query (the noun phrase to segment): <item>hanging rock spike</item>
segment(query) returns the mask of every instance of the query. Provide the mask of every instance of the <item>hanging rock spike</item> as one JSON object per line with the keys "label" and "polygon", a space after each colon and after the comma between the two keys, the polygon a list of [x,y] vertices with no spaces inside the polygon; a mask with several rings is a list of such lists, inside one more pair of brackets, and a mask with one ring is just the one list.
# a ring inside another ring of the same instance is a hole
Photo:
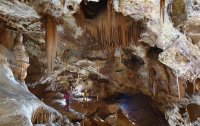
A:
{"label": "hanging rock spike", "polygon": [[162,21],[163,22],[164,22],[165,8],[165,0],[160,0],[160,17]]}
{"label": "hanging rock spike", "polygon": [[48,73],[52,72],[54,68],[56,55],[57,41],[57,32],[56,23],[55,19],[49,16],[47,16],[46,29],[45,38],[46,36],[46,45],[47,55],[48,69]]}

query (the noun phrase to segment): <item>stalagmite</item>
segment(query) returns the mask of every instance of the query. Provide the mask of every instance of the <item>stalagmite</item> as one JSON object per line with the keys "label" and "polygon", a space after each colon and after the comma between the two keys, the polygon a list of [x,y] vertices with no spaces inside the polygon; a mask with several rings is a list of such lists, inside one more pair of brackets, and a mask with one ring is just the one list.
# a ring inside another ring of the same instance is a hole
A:
{"label": "stalagmite", "polygon": [[14,74],[16,79],[21,80],[23,82],[27,75],[27,69],[30,65],[29,62],[29,58],[26,52],[24,45],[22,44],[23,38],[22,33],[18,33],[16,37],[15,44],[13,49],[13,53],[15,58],[15,62],[14,60],[12,66],[13,72]]}
{"label": "stalagmite", "polygon": [[54,68],[56,55],[57,41],[57,32],[56,23],[55,19],[49,16],[47,16],[46,29],[46,46],[47,52],[48,68],[48,73],[52,72]]}

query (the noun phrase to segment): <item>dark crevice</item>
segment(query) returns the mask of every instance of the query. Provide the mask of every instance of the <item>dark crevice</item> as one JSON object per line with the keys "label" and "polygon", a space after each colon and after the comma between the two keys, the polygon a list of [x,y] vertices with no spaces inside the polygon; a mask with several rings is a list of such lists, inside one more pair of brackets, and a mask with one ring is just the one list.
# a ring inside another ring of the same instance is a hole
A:
{"label": "dark crevice", "polygon": [[95,2],[91,1],[87,2],[82,1],[80,4],[81,8],[83,11],[85,17],[91,19],[95,18],[99,13],[101,10],[106,9],[107,4],[107,0],[100,0],[99,2]]}
{"label": "dark crevice", "polygon": [[136,55],[133,55],[131,51],[127,50],[125,50],[125,57],[123,59],[123,61],[122,61],[125,66],[134,71],[136,71],[140,69],[144,64],[144,62],[142,58]]}
{"label": "dark crevice", "polygon": [[155,47],[151,47],[148,51],[147,53],[147,57],[152,60],[158,60],[158,57],[161,52],[163,52],[163,50],[159,48],[158,49],[155,45]]}

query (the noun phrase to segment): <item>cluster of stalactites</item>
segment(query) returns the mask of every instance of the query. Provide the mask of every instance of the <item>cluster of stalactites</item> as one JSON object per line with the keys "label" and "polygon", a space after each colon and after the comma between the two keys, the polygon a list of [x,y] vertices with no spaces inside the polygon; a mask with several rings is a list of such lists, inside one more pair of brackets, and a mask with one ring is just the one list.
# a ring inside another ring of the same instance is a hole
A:
{"label": "cluster of stalactites", "polygon": [[[126,16],[124,16],[120,13],[116,13],[113,7],[113,0],[108,0],[107,5],[106,16],[103,16],[96,21],[95,21],[94,25],[90,26],[89,24],[86,28],[87,32],[88,32],[95,42],[97,42],[99,50],[100,49],[106,49],[110,51],[111,51],[117,48],[124,48],[130,45],[131,42],[133,42],[137,44],[139,39],[140,39],[140,35],[142,31],[142,21],[136,21],[130,17]],[[85,23],[84,23],[86,19],[83,17],[83,13],[80,13],[79,16],[80,21],[80,25],[84,26]]]}
{"label": "cluster of stalactites", "polygon": [[111,20],[110,23],[103,20],[102,19],[102,23],[98,26],[97,26],[95,31],[92,31],[96,42],[97,42],[101,50],[102,49],[106,49],[108,50],[118,48],[124,48],[130,45],[131,42],[137,43],[140,37],[141,31],[141,22],[126,20],[129,18],[124,16],[120,14],[119,15],[115,15],[115,21]]}
{"label": "cluster of stalactites", "polygon": [[41,124],[51,122],[53,121],[53,115],[54,117],[53,113],[48,112],[45,108],[41,107],[39,108],[33,113],[32,118],[32,123],[35,124]]}

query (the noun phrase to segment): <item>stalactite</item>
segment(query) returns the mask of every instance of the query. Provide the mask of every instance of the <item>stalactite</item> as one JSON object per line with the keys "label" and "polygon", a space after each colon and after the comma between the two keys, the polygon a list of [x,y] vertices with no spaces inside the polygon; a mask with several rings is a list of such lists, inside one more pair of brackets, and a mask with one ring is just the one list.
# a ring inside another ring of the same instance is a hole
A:
{"label": "stalactite", "polygon": [[85,18],[84,19],[84,14],[82,10],[84,8],[80,8],[78,11],[77,15],[79,15],[75,17],[77,17],[77,22],[79,26],[84,26]]}
{"label": "stalactite", "polygon": [[179,99],[183,97],[184,95],[184,91],[183,80],[181,78],[177,77],[176,80],[177,81],[178,91]]}
{"label": "stalactite", "polygon": [[114,56],[115,52],[115,49],[110,49],[109,52],[109,61],[114,62],[115,58],[115,54]]}
{"label": "stalactite", "polygon": [[121,22],[121,26],[119,27],[121,27],[121,31],[120,32],[122,36],[121,35],[122,39],[121,37],[122,42],[122,46],[123,48],[126,47],[126,41],[127,43],[126,38],[126,30],[127,28],[126,23],[126,19],[124,17],[120,16],[119,18],[119,22]]}
{"label": "stalactite", "polygon": [[160,15],[162,22],[164,22],[164,18],[165,10],[165,0],[160,0]]}
{"label": "stalactite", "polygon": [[164,69],[165,74],[167,78],[167,89],[168,87],[167,92],[169,95],[170,93],[170,76],[167,69],[169,69],[167,67],[163,67]]}
{"label": "stalactite", "polygon": [[[116,22],[114,22],[113,23],[111,19],[112,24],[108,25],[109,23],[106,24],[106,21],[103,20],[100,27],[97,26],[96,31],[91,31],[92,33],[92,35],[98,43],[100,48],[102,49],[106,49],[110,50],[112,48],[116,48],[120,47],[124,48],[128,46],[131,43],[129,42],[133,42],[137,44],[140,37],[140,35],[142,31],[140,25],[142,25],[141,22],[130,21],[129,17],[125,17],[120,14],[116,16]],[[106,26],[103,25],[107,24],[106,25]],[[112,25],[115,24],[117,25]],[[96,36],[94,35],[97,34]]]}
{"label": "stalactite", "polygon": [[57,41],[57,31],[55,19],[49,16],[47,16],[46,29],[46,43],[47,55],[48,67],[48,71],[49,73],[53,71],[55,62],[56,55]]}

